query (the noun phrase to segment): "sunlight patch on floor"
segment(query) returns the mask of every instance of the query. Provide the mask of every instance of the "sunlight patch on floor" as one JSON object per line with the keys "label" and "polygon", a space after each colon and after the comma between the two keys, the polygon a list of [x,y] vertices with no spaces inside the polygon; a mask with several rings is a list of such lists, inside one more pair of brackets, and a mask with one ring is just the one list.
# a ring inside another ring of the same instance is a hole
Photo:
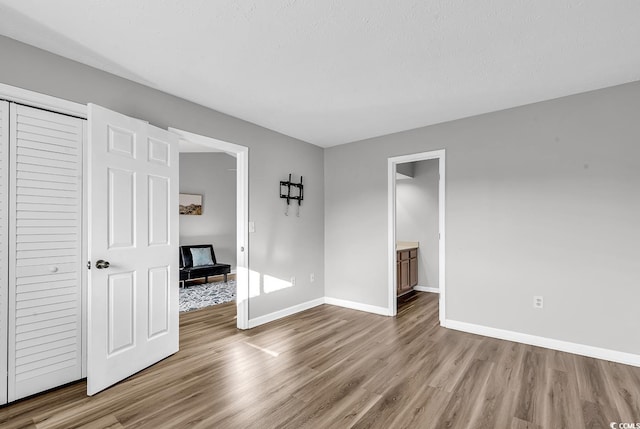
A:
{"label": "sunlight patch on floor", "polygon": [[244,343],[251,347],[261,351],[273,357],[278,357],[279,355],[279,353],[270,350],[250,343],[248,342],[246,342]]}

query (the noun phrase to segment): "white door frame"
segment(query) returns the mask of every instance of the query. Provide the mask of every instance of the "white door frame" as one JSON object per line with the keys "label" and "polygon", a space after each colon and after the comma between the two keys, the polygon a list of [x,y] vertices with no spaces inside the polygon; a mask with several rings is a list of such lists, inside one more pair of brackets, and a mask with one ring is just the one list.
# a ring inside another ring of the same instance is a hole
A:
{"label": "white door frame", "polygon": [[396,164],[434,159],[439,159],[439,196],[438,200],[439,210],[439,224],[438,228],[440,237],[439,244],[439,318],[441,326],[444,326],[446,306],[445,301],[446,294],[445,281],[445,177],[445,149],[398,156],[388,158],[388,261],[389,315],[393,316],[397,315],[397,301],[396,282],[397,276],[396,255]]}
{"label": "white door frame", "polygon": [[[0,83],[0,99],[54,112],[73,116],[87,120],[88,109],[87,105],[14,86],[2,83]],[[88,190],[86,184],[86,179],[88,176],[88,152],[86,145],[83,149],[83,185],[83,209],[82,232],[83,236],[81,253],[83,262],[88,260],[88,225],[87,221],[88,205]],[[82,377],[86,377],[87,357],[87,296],[88,274],[85,268],[82,275],[82,373]],[[84,128],[83,144],[87,145],[88,141],[86,122]]]}
{"label": "white door frame", "polygon": [[0,98],[5,100],[27,105],[27,106],[39,108],[54,112],[66,114],[86,119],[87,117],[87,106],[85,105],[40,93],[9,85],[0,83]]}
{"label": "white door frame", "polygon": [[237,195],[236,200],[237,249],[236,294],[237,316],[237,329],[249,329],[249,282],[248,269],[249,265],[248,256],[249,252],[248,229],[248,162],[249,148],[247,147],[169,127],[169,131],[178,135],[181,139],[204,146],[220,150],[236,158]]}

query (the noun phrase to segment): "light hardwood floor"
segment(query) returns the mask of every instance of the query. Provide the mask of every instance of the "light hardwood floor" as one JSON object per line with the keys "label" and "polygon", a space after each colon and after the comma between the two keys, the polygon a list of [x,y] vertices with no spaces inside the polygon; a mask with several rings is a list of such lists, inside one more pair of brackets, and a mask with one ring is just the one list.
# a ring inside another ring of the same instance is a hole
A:
{"label": "light hardwood floor", "polygon": [[608,428],[611,422],[640,422],[640,368],[633,367],[444,329],[438,325],[437,294],[417,293],[400,300],[396,319],[326,305],[244,332],[235,329],[234,304],[230,303],[181,315],[180,352],[93,397],[85,397],[86,384],[80,382],[0,408],[0,427],[5,428],[192,428],[560,428]]}

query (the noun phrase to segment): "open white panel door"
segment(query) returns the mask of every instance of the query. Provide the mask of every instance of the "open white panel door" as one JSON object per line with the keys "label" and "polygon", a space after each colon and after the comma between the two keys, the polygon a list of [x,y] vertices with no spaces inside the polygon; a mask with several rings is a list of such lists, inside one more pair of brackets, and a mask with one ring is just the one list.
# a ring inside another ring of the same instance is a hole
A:
{"label": "open white panel door", "polygon": [[89,274],[88,308],[87,393],[92,395],[176,352],[178,348],[178,151],[177,136],[143,122],[89,103],[88,109],[90,176],[89,193],[89,247],[91,266]]}

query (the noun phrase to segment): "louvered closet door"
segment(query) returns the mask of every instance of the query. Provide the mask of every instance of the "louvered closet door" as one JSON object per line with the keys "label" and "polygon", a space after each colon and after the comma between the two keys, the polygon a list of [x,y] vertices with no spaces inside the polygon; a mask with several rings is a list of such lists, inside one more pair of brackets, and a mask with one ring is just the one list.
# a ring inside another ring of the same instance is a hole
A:
{"label": "louvered closet door", "polygon": [[[7,367],[8,296],[8,290],[7,271],[8,257],[7,253],[8,249],[8,218],[7,214],[8,202],[7,194],[8,180],[8,174],[9,120],[9,116],[8,112],[9,104],[4,101],[0,101],[0,374],[4,374]],[[5,404],[7,401],[7,376],[0,376],[0,404]]]}
{"label": "louvered closet door", "polygon": [[12,401],[81,378],[82,364],[82,291],[81,287],[82,263],[82,148],[84,120],[18,105],[12,105],[10,114],[11,130],[10,136],[9,281],[8,400]]}

